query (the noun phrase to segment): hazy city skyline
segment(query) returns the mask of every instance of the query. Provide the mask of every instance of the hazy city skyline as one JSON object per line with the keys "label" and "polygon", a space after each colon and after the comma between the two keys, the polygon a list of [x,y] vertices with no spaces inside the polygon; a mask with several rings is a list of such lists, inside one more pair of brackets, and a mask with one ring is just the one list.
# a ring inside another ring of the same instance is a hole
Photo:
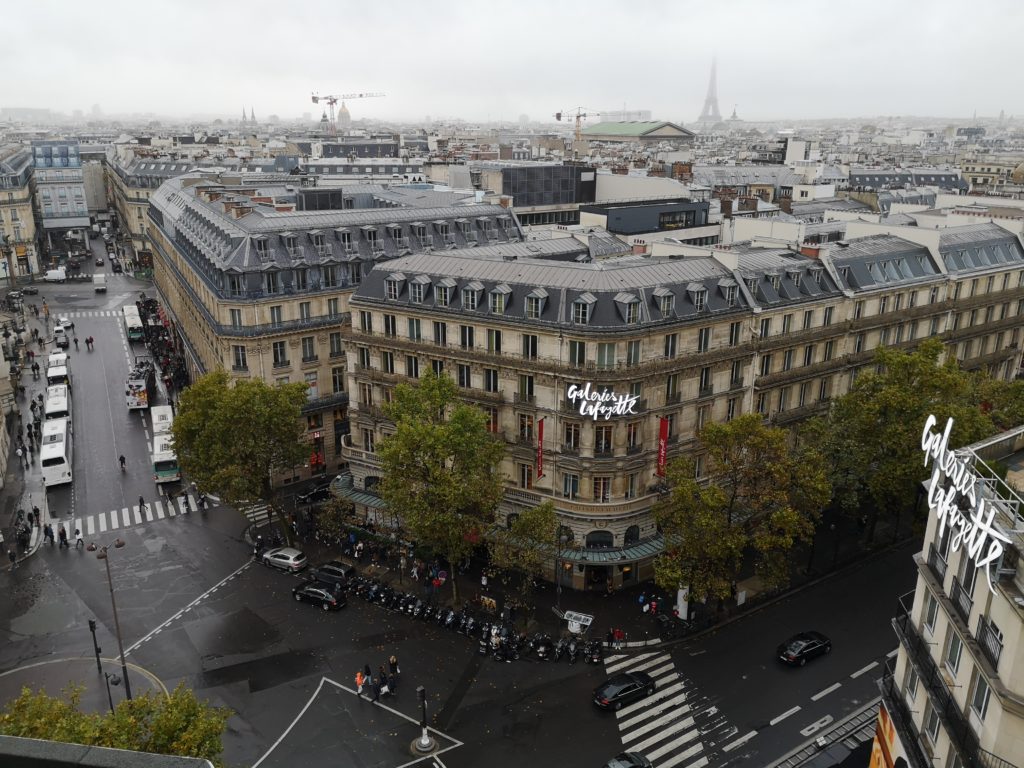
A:
{"label": "hazy city skyline", "polygon": [[[259,1],[240,6],[183,0],[152,6],[143,20],[136,4],[115,0],[86,3],[45,2],[12,6],[5,15],[8,29],[17,29],[0,50],[0,65],[23,76],[6,80],[0,107],[46,108],[89,115],[95,103],[106,113],[233,117],[252,107],[260,121],[275,113],[285,120],[321,113],[309,95],[380,91],[387,97],[348,103],[353,118],[418,121],[427,115],[481,121],[517,121],[522,113],[534,121],[550,122],[559,110],[650,110],[656,119],[694,122],[703,104],[712,58],[718,60],[718,95],[723,117],[736,108],[741,119],[756,120],[926,115],[950,118],[1024,114],[1021,90],[1006,87],[999,75],[1011,71],[1024,9],[1014,0],[987,0],[970,6],[944,1],[927,4],[865,2],[843,7],[805,0],[772,4],[744,2],[707,6],[689,2],[519,2],[511,13],[491,3],[454,2],[431,7],[445,12],[419,16],[411,4],[388,2],[369,4],[311,2],[287,6]],[[962,55],[984,39],[984,57]]]}

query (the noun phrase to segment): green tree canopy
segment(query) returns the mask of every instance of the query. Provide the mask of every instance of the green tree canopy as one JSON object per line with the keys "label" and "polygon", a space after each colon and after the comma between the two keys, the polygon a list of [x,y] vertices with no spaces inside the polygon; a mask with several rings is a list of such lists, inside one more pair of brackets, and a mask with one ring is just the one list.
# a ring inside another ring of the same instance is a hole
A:
{"label": "green tree canopy", "polygon": [[303,462],[308,448],[302,442],[301,408],[307,399],[305,383],[270,385],[259,379],[232,380],[222,369],[202,377],[181,393],[172,430],[175,450],[182,470],[202,491],[215,494],[233,506],[262,499],[277,510],[274,475]]}
{"label": "green tree canopy", "polygon": [[667,590],[686,585],[697,600],[729,596],[746,552],[753,552],[756,572],[768,588],[783,587],[789,580],[789,554],[794,544],[811,540],[820,511],[829,501],[830,491],[821,456],[805,448],[792,446],[787,430],[766,426],[759,414],[749,414],[724,424],[710,423],[697,436],[708,455],[707,485],[696,481],[693,461],[686,458],[672,462],[668,469],[670,496],[655,506],[655,515],[666,540],[665,551],[655,563],[655,582]]}
{"label": "green tree canopy", "polygon": [[942,425],[950,416],[955,420],[951,444],[966,445],[994,432],[992,421],[981,406],[982,390],[981,377],[962,371],[953,357],[941,361],[944,345],[937,339],[926,339],[912,352],[882,346],[877,350],[874,370],[865,370],[856,380],[850,392],[835,401],[829,415],[807,426],[806,433],[827,461],[834,493],[840,508],[852,514],[868,509],[870,541],[880,517],[896,518],[914,503],[920,482],[926,474],[920,455],[921,433],[928,415],[934,414]]}
{"label": "green tree canopy", "polygon": [[[384,406],[385,414],[395,425],[395,432],[382,440],[378,449],[383,477],[376,488],[390,509],[399,511],[405,526],[417,541],[442,555],[453,565],[467,556],[492,521],[494,511],[502,496],[504,483],[498,469],[504,450],[503,444],[487,431],[487,418],[480,409],[459,401],[454,383],[446,376],[428,375],[416,386],[398,385],[392,401]],[[457,588],[452,578],[453,593],[457,601]]]}
{"label": "green tree canopy", "polygon": [[221,739],[232,711],[198,700],[192,690],[180,685],[168,696],[149,692],[120,702],[113,713],[94,714],[80,711],[81,687],[72,686],[56,697],[24,688],[19,696],[7,704],[0,716],[0,733],[13,736],[163,754],[207,759],[217,766],[223,766]]}
{"label": "green tree canopy", "polygon": [[[554,568],[559,526],[553,501],[548,500],[537,506],[525,510],[515,515],[508,530],[496,531],[490,538],[488,544],[492,563],[500,568],[517,571],[527,577],[544,574],[544,572]],[[524,597],[530,587],[530,578],[523,578],[520,583]]]}

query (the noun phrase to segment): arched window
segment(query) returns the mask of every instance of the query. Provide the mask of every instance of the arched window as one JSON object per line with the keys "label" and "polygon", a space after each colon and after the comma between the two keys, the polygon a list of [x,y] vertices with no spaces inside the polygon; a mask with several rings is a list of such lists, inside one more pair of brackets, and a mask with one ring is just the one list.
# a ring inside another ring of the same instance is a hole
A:
{"label": "arched window", "polygon": [[613,545],[613,536],[611,532],[606,530],[596,530],[587,534],[586,539],[586,547],[591,549],[598,548],[611,548]]}
{"label": "arched window", "polygon": [[628,546],[638,543],[640,536],[640,530],[638,525],[632,525],[627,528],[624,535],[624,546]]}

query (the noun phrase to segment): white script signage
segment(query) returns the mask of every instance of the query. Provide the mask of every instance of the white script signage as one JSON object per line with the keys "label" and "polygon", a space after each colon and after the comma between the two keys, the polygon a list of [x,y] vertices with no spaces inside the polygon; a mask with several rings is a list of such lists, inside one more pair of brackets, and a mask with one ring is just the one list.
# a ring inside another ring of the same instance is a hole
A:
{"label": "white script signage", "polygon": [[582,416],[591,417],[595,420],[601,418],[608,420],[615,416],[636,415],[635,408],[640,396],[626,393],[621,394],[607,388],[598,390],[588,381],[582,386],[575,384],[569,385],[566,396],[573,407],[577,407]]}
{"label": "white script signage", "polygon": [[[938,536],[940,541],[948,525],[951,532],[950,547],[955,552],[965,545],[977,569],[987,568],[989,589],[995,592],[991,569],[992,563],[998,563],[1010,539],[994,525],[995,509],[986,509],[987,500],[978,497],[979,479],[967,462],[958,457],[947,447],[954,419],[948,419],[942,434],[932,431],[938,420],[931,414],[926,421],[921,440],[921,448],[925,455],[924,466],[933,461],[933,470],[928,489],[929,508],[936,514],[939,523]],[[960,509],[960,499],[968,500],[969,509],[966,513]],[[951,485],[947,491],[940,482],[941,477],[949,478]]]}

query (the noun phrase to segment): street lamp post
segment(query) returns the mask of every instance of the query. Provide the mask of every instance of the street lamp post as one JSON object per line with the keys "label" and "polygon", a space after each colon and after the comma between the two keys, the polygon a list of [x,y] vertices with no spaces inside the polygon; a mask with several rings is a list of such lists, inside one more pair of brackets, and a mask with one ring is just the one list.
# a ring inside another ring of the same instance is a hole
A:
{"label": "street lamp post", "polygon": [[[108,552],[109,544],[98,548],[95,543],[91,543],[86,547],[89,552],[97,552],[97,558],[104,561],[110,594],[116,633],[125,688],[126,699],[131,700],[132,696],[125,658],[115,599],[109,562]],[[126,543],[118,538],[111,543],[116,548],[122,548]]]}
{"label": "street lamp post", "polygon": [[562,590],[563,568],[562,555],[565,547],[568,542],[568,535],[562,534],[558,538],[559,546],[556,552],[556,608],[560,611]]}
{"label": "street lamp post", "polygon": [[111,713],[114,713],[114,706],[111,691],[111,685],[118,686],[122,680],[114,673],[104,672],[109,706]]}

